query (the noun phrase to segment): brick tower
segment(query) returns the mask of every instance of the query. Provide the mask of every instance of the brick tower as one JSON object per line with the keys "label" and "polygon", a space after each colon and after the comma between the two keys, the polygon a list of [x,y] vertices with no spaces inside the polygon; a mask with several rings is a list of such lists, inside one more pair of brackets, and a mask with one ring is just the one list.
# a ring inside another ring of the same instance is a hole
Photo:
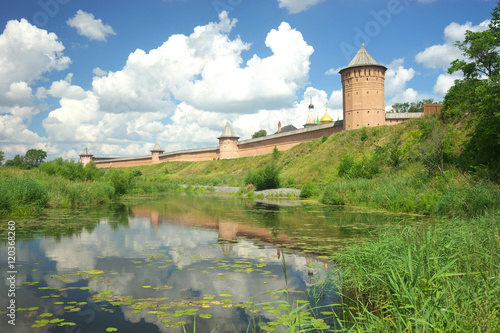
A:
{"label": "brick tower", "polygon": [[239,156],[238,149],[238,145],[237,147],[239,137],[235,135],[235,134],[231,127],[229,122],[227,122],[224,129],[219,138],[219,159],[229,159],[238,158]]}
{"label": "brick tower", "polygon": [[357,129],[355,128],[380,126],[386,124],[385,115],[385,73],[387,68],[379,64],[368,54],[363,45],[348,66],[340,70],[343,90],[343,122],[344,130]]}
{"label": "brick tower", "polygon": [[80,156],[80,162],[83,166],[84,167],[90,162],[93,160],[93,156],[89,151],[87,147],[88,146],[85,146],[82,152],[79,156]]}
{"label": "brick tower", "polygon": [[151,149],[152,157],[152,164],[155,164],[160,163],[160,155],[164,152],[160,146],[158,142],[157,141],[154,147],[152,151]]}

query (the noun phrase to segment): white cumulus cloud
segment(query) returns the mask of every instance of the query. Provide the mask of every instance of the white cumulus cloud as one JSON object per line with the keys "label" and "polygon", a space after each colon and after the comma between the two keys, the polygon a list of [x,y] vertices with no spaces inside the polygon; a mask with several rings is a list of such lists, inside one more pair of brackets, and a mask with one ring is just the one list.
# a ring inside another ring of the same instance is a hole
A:
{"label": "white cumulus cloud", "polygon": [[103,23],[101,19],[95,19],[93,14],[78,10],[74,17],[68,19],[66,23],[70,26],[77,29],[78,34],[79,34],[93,40],[106,41],[106,36],[116,34],[111,26]]}
{"label": "white cumulus cloud", "polygon": [[478,31],[483,31],[488,29],[489,20],[486,20],[479,24],[480,25],[473,26],[471,22],[467,22],[463,25],[453,22],[448,25],[444,30],[444,38],[445,42],[442,44],[433,45],[418,53],[415,58],[416,62],[421,63],[428,68],[440,68],[445,69],[449,67],[451,62],[457,59],[462,59],[463,57],[460,50],[454,45],[458,41],[462,42],[465,38],[465,32],[468,30],[477,32]]}
{"label": "white cumulus cloud", "polygon": [[32,25],[26,19],[21,19],[20,21],[12,20],[8,22],[4,31],[0,36],[0,76],[2,79],[0,82],[0,90],[5,89],[12,83],[24,81],[30,83],[39,78],[44,73],[55,70],[60,71],[65,69],[70,65],[71,61],[68,57],[62,55],[65,48],[54,33],[49,33]]}
{"label": "white cumulus cloud", "polygon": [[393,103],[414,102],[418,100],[418,92],[412,88],[406,88],[408,82],[413,79],[416,73],[412,67],[408,69],[404,67],[404,58],[402,58],[393,60],[388,66],[385,76],[385,90],[386,100],[388,100],[388,105],[392,105]]}
{"label": "white cumulus cloud", "polygon": [[434,87],[433,92],[442,96],[446,95],[446,94],[450,88],[454,85],[455,80],[461,79],[464,76],[460,73],[454,73],[450,75],[450,74],[445,73],[438,76],[436,83]]}
{"label": "white cumulus cloud", "polygon": [[93,90],[100,98],[103,110],[117,113],[146,110],[162,111],[168,113],[175,107],[168,102],[174,97],[199,109],[217,112],[255,112],[260,109],[281,107],[285,105],[291,105],[291,101],[296,98],[296,92],[307,84],[310,64],[309,59],[314,50],[304,40],[301,33],[291,28],[289,24],[284,22],[276,29],[270,30],[265,42],[274,54],[264,58],[254,55],[245,65],[240,54],[251,47],[238,37],[232,40],[227,36],[236,23],[236,19],[230,19],[225,11],[219,15],[220,22],[196,27],[191,35],[173,35],[159,48],[146,52],[139,49],[129,55],[127,62],[122,70],[100,77],[93,77]]}

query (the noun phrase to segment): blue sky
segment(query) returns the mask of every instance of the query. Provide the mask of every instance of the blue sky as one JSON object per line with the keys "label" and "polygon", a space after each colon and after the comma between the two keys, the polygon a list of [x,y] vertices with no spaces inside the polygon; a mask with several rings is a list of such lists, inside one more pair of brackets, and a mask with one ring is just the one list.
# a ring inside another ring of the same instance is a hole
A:
{"label": "blue sky", "polygon": [[41,0],[1,2],[0,8],[0,144],[7,159],[33,148],[47,150],[50,159],[59,157],[76,159],[85,145],[97,156],[124,156],[147,155],[157,139],[165,151],[217,145],[217,139],[226,121],[230,121],[235,132],[244,139],[262,128],[274,134],[278,122],[302,127],[307,117],[307,106],[311,98],[320,117],[324,114],[326,105],[332,118],[342,119],[341,82],[337,71],[348,64],[362,44],[377,61],[389,68],[386,74],[386,106],[429,98],[440,101],[456,77],[445,74],[450,61],[462,56],[453,43],[462,39],[466,30],[485,30],[496,2],[491,0],[211,0],[149,0],[145,1],[113,0]]}

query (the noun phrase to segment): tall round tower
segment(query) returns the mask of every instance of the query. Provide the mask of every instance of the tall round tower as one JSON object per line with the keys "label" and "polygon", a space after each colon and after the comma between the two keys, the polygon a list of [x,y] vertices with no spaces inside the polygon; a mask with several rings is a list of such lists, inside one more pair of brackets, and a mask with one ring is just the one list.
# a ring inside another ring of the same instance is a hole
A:
{"label": "tall round tower", "polygon": [[344,130],[357,129],[355,128],[380,126],[386,124],[385,115],[385,74],[387,67],[380,65],[368,54],[363,45],[348,66],[340,70],[343,90],[343,122]]}
{"label": "tall round tower", "polygon": [[238,150],[238,145],[237,147],[239,137],[235,135],[235,134],[231,127],[229,122],[227,122],[225,127],[219,138],[219,159],[230,159],[239,157]]}

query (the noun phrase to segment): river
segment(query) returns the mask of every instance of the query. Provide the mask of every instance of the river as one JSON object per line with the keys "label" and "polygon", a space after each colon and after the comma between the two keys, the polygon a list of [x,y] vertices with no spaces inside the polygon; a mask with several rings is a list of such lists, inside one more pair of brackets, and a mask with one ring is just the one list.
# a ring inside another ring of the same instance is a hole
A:
{"label": "river", "polygon": [[[10,267],[7,258],[9,247],[6,231],[2,232],[0,274],[5,286],[1,296],[0,332],[243,332],[286,331],[292,327],[313,328],[326,331],[338,328],[336,317],[341,315],[341,298],[336,291],[340,282],[338,269],[329,258],[342,246],[366,237],[375,229],[399,227],[415,220],[411,217],[287,201],[262,202],[227,196],[170,193],[166,195],[128,200],[106,207],[97,207],[75,210],[49,211],[40,218],[4,218],[2,222],[15,221],[15,258],[15,265]],[[15,303],[16,311],[11,312],[8,306]]]}

